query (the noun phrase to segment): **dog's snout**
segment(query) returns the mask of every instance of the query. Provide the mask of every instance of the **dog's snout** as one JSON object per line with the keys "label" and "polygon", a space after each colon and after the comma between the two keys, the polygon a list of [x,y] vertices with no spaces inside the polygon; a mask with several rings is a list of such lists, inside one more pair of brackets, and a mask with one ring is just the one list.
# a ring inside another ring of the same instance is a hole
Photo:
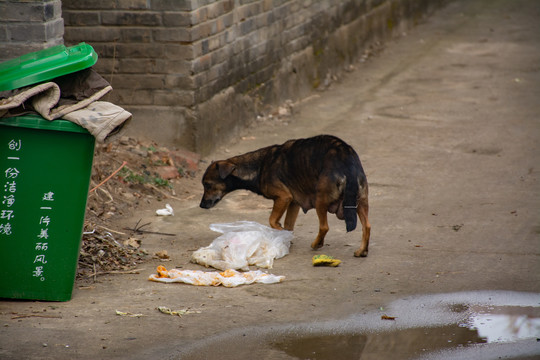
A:
{"label": "dog's snout", "polygon": [[215,204],[220,200],[219,196],[218,198],[212,198],[208,199],[203,197],[202,201],[201,199],[200,207],[205,209],[209,209],[215,206]]}

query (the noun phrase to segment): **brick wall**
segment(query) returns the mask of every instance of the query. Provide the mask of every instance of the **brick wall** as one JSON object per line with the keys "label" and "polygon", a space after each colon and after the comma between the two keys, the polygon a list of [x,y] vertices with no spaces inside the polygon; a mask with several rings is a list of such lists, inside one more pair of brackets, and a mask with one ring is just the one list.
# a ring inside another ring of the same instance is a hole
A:
{"label": "brick wall", "polygon": [[0,0],[0,61],[6,60],[17,57],[26,53],[39,50],[63,43],[63,37],[64,29],[63,20],[61,16],[61,0],[39,0],[35,1],[27,0]]}
{"label": "brick wall", "polygon": [[111,82],[114,89],[108,100],[124,107],[135,115],[128,131],[134,134],[154,139],[165,144],[176,144],[206,154],[254,119],[261,106],[299,99],[323,84],[329,73],[336,72],[356,60],[371,42],[381,41],[407,28],[442,0],[121,0],[62,0],[65,25],[65,44],[71,45],[84,41],[92,45],[100,56],[96,70]]}

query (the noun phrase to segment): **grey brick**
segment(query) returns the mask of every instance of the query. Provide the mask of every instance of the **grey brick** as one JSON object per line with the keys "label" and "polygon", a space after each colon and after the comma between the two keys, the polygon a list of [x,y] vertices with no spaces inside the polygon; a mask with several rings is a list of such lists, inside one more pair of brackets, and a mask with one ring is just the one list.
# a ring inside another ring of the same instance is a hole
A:
{"label": "grey brick", "polygon": [[169,76],[181,77],[182,82],[182,86],[186,88],[191,88],[193,81],[191,76],[189,76],[190,72],[191,65],[189,61],[181,60],[161,60],[161,59],[156,62],[154,70],[155,73],[161,73],[166,74]]}
{"label": "grey brick", "polygon": [[163,58],[165,54],[165,47],[161,44],[149,43],[151,44],[127,44],[110,42],[112,43],[97,43],[91,44],[99,55],[100,56],[110,58],[114,57],[119,58]]}
{"label": "grey brick", "polygon": [[34,22],[47,20],[44,17],[44,4],[40,3],[29,3],[19,2],[17,3],[7,2],[5,3],[0,3],[0,11],[2,22],[6,21],[29,22]]}
{"label": "grey brick", "polygon": [[60,18],[62,14],[61,5],[61,1],[59,0],[55,0],[55,1],[47,3],[44,4],[43,15],[43,19],[47,21],[50,20]]}
{"label": "grey brick", "polygon": [[147,26],[158,26],[162,25],[161,13],[155,12],[140,12],[118,11],[107,11],[102,13],[101,20],[103,25],[119,26],[124,25]]}
{"label": "grey brick", "polygon": [[116,60],[118,65],[117,67],[117,71],[123,74],[135,74],[154,73],[156,59],[148,58],[141,59],[141,58],[136,59],[130,58],[120,58]]}
{"label": "grey brick", "polygon": [[90,43],[97,42],[111,42],[118,41],[121,37],[121,30],[118,28],[90,27],[70,27],[69,31],[66,32],[64,36],[65,40],[73,43],[77,43],[79,41],[85,41]]}
{"label": "grey brick", "polygon": [[241,35],[245,35],[255,30],[255,21],[252,17],[251,19],[248,19],[240,23],[240,33]]}
{"label": "grey brick", "polygon": [[258,2],[257,3],[253,3],[239,7],[236,10],[237,15],[240,21],[253,17],[262,13],[263,11],[263,7],[262,3]]}
{"label": "grey brick", "polygon": [[108,101],[118,104],[128,105],[132,104],[139,105],[153,105],[154,102],[153,97],[153,92],[156,90],[132,89],[129,91],[118,91],[121,89],[116,87],[116,78],[123,75],[115,74],[115,76],[112,80],[113,87],[116,91],[112,91],[109,95]]}
{"label": "grey brick", "polygon": [[186,27],[195,24],[192,14],[188,12],[182,11],[177,11],[175,12],[164,12],[162,16],[163,20],[163,25],[167,27]]}
{"label": "grey brick", "polygon": [[45,23],[16,23],[9,26],[8,31],[9,40],[11,41],[32,42],[30,41],[42,42],[46,41]]}
{"label": "grey brick", "polygon": [[153,41],[152,30],[149,28],[142,28],[122,27],[120,30],[121,35],[120,39],[124,42],[129,43],[149,43]]}
{"label": "grey brick", "polygon": [[204,23],[196,25],[191,28],[190,27],[189,36],[189,41],[196,41],[207,37],[212,34],[212,28],[215,23],[215,20],[211,20]]}
{"label": "grey brick", "polygon": [[[8,34],[7,25],[0,25],[0,43],[3,43],[8,41]],[[1,57],[1,53],[0,55]]]}
{"label": "grey brick", "polygon": [[62,6],[64,9],[81,10],[98,10],[116,8],[116,1],[106,0],[62,0]]}
{"label": "grey brick", "polygon": [[164,58],[168,60],[192,60],[195,56],[195,50],[197,46],[190,43],[188,44],[166,44],[164,54]]}
{"label": "grey brick", "polygon": [[126,89],[130,91],[143,89],[150,90],[154,90],[163,89],[165,81],[164,75],[142,74],[131,74],[128,76],[124,74],[118,74],[114,76],[114,84],[113,86],[117,89]]}
{"label": "grey brick", "polygon": [[197,0],[151,0],[151,8],[155,10],[170,11],[168,10],[177,11],[183,10],[188,11],[196,9],[198,6]]}
{"label": "grey brick", "polygon": [[59,19],[52,21],[47,22],[45,25],[45,37],[46,41],[49,41],[53,39],[61,39],[64,33],[64,25],[63,20],[64,19],[60,18]]}
{"label": "grey brick", "polygon": [[158,90],[154,92],[154,104],[157,105],[182,106],[193,106],[195,102],[195,96],[193,91],[174,90],[174,91],[167,90],[167,91],[162,90]]}
{"label": "grey brick", "polygon": [[191,42],[191,34],[189,30],[185,28],[178,27],[176,28],[161,28],[153,30],[153,39],[158,42]]}
{"label": "grey brick", "polygon": [[211,58],[210,54],[207,54],[193,60],[192,62],[192,66],[191,70],[193,74],[197,74],[206,70],[210,69],[211,65]]}
{"label": "grey brick", "polygon": [[223,1],[219,1],[211,4],[206,8],[208,12],[208,15],[207,15],[209,19],[214,19],[228,12],[225,8],[225,5]]}
{"label": "grey brick", "polygon": [[151,3],[147,0],[115,0],[115,4],[117,9],[126,9],[130,10],[134,9],[141,10],[145,9],[149,9],[149,4]]}
{"label": "grey brick", "polygon": [[190,12],[189,13],[191,17],[191,21],[192,25],[194,25],[202,23],[208,20],[208,15],[207,17],[208,12],[206,7],[202,7],[204,8],[199,8],[194,10]]}
{"label": "grey brick", "polygon": [[64,19],[65,26],[96,26],[100,24],[100,13],[97,11],[78,11],[64,10],[62,16]]}

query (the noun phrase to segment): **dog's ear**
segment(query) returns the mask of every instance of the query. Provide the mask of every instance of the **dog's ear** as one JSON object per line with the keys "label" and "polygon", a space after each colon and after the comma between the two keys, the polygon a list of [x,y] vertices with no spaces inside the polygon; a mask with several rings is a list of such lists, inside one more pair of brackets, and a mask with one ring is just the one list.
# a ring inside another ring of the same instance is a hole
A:
{"label": "dog's ear", "polygon": [[224,179],[231,174],[234,169],[236,168],[235,164],[231,163],[227,161],[222,161],[224,162],[219,162],[215,165],[217,165],[219,174],[221,179]]}

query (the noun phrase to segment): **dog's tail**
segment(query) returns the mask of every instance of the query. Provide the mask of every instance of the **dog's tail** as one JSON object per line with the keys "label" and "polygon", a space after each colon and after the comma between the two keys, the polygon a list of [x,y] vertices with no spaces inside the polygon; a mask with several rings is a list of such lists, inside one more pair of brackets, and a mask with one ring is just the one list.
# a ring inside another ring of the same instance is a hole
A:
{"label": "dog's tail", "polygon": [[346,175],[346,180],[344,192],[343,205],[343,209],[344,219],[346,224],[346,228],[347,232],[353,231],[357,225],[357,208],[359,188],[359,180],[353,171],[348,171]]}

